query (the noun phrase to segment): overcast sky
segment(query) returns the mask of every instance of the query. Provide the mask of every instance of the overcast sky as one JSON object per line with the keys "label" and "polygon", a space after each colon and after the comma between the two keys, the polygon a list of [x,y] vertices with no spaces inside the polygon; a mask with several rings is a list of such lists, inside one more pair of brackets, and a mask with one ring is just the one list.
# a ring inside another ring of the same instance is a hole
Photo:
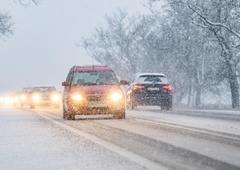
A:
{"label": "overcast sky", "polygon": [[113,14],[118,9],[125,9],[129,14],[133,14],[139,11],[142,12],[146,12],[146,9],[140,4],[145,0],[43,0],[40,5],[33,5],[30,7],[26,8],[15,3],[14,0],[0,0],[0,10],[6,12],[12,16],[12,20],[14,23],[14,35],[4,40],[0,40],[0,94],[13,91],[19,90],[23,87],[27,86],[42,85],[54,85],[61,91],[61,82],[64,81],[70,68],[74,65],[85,65],[92,64],[92,59],[86,54],[85,50],[75,45],[82,37],[89,37],[96,26],[104,22],[104,16]]}

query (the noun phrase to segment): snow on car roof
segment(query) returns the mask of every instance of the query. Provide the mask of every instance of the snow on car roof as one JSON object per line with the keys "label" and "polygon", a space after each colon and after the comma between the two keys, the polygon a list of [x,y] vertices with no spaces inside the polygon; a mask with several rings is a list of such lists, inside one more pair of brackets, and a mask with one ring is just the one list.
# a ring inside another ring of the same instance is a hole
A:
{"label": "snow on car roof", "polygon": [[35,87],[24,87],[21,89],[33,89]]}
{"label": "snow on car roof", "polygon": [[73,71],[84,72],[89,71],[87,72],[96,71],[111,71],[113,70],[109,67],[105,65],[87,65],[85,66],[73,66]]}
{"label": "snow on car roof", "polygon": [[162,73],[139,73],[135,74],[138,76],[149,75],[155,75],[164,76],[164,77],[166,76]]}
{"label": "snow on car roof", "polygon": [[48,87],[54,87],[55,89],[55,86],[51,85],[40,85],[33,87],[35,88]]}

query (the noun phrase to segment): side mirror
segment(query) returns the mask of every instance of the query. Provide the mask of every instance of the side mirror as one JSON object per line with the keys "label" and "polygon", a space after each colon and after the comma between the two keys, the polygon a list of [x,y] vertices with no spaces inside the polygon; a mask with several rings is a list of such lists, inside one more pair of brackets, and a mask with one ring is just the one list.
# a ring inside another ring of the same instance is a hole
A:
{"label": "side mirror", "polygon": [[125,80],[121,80],[120,83],[120,85],[129,85],[129,83]]}
{"label": "side mirror", "polygon": [[63,83],[62,81],[62,86],[70,86],[70,83],[68,81],[64,81]]}

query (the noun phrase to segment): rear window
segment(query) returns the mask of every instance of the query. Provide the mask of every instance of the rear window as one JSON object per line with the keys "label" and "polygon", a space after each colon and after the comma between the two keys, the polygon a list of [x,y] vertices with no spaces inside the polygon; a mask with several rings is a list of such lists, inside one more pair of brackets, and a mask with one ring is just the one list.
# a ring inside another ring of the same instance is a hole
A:
{"label": "rear window", "polygon": [[161,84],[167,84],[169,83],[166,77],[162,75],[143,75],[139,77],[138,82],[138,83],[143,84],[150,84],[154,83]]}
{"label": "rear window", "polygon": [[72,83],[72,85],[95,85],[99,84],[100,81],[102,85],[117,85],[118,83],[118,81],[115,75],[112,71],[104,71],[102,72],[75,72],[73,76]]}

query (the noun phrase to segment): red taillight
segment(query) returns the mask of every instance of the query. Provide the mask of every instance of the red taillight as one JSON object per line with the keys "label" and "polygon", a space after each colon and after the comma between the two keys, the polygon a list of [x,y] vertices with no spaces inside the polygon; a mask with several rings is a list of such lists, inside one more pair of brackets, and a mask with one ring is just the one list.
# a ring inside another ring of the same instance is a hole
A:
{"label": "red taillight", "polygon": [[162,88],[170,91],[172,90],[172,87],[169,85],[165,85],[163,86],[162,87]]}
{"label": "red taillight", "polygon": [[141,85],[134,85],[132,89],[132,90],[136,90],[143,89],[145,87]]}

